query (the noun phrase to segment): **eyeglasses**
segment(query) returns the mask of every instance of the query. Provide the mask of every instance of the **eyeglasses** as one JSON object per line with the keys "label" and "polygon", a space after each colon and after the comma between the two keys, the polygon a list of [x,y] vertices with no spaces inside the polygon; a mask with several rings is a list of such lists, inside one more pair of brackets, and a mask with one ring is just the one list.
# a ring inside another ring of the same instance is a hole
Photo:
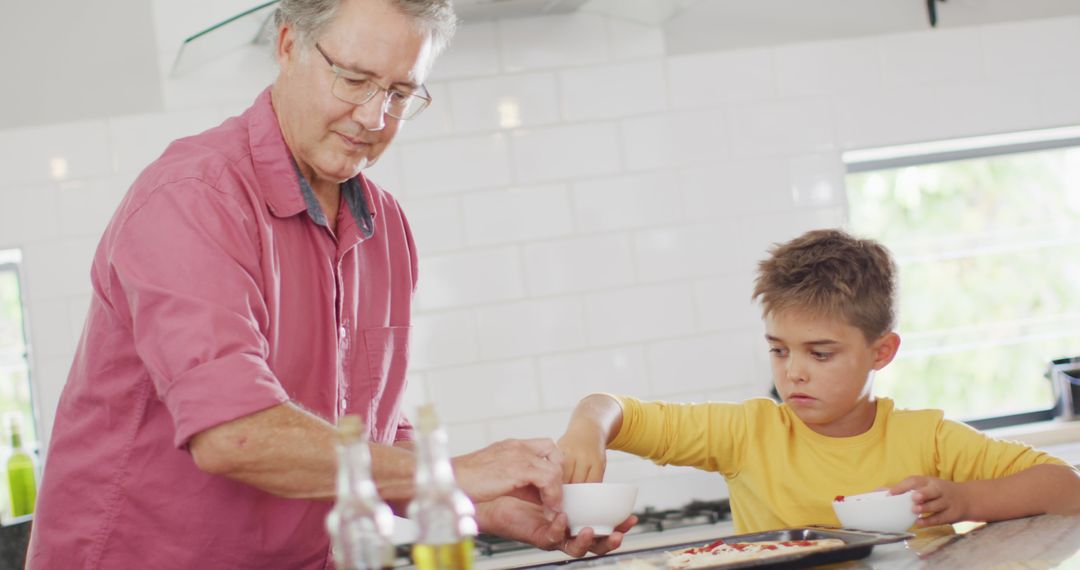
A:
{"label": "eyeglasses", "polygon": [[346,70],[337,65],[316,42],[315,47],[329,65],[335,76],[331,89],[332,94],[340,100],[356,105],[364,105],[381,92],[387,92],[387,97],[383,103],[385,114],[401,120],[408,120],[414,118],[432,102],[431,96],[423,85],[414,90],[407,90],[395,87],[390,88],[384,87],[372,79]]}

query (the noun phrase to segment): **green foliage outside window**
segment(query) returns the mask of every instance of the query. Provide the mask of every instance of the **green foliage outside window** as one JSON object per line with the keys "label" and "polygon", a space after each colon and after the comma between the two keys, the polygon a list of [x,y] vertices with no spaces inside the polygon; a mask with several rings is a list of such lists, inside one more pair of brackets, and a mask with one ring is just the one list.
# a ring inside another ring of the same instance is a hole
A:
{"label": "green foliage outside window", "polygon": [[900,268],[899,332],[903,343],[897,359],[877,375],[876,393],[895,398],[902,407],[940,407],[956,419],[974,419],[1053,407],[1051,384],[1042,376],[1050,359],[1080,354],[1080,148],[1075,147],[937,163],[852,174],[847,177],[851,230],[858,235],[878,239],[892,250]]}
{"label": "green foliage outside window", "polygon": [[23,322],[23,311],[18,276],[13,264],[0,263],[0,411],[2,442],[8,442],[11,418],[15,415],[20,423],[25,447],[35,449],[37,444],[36,429],[33,419],[32,403]]}

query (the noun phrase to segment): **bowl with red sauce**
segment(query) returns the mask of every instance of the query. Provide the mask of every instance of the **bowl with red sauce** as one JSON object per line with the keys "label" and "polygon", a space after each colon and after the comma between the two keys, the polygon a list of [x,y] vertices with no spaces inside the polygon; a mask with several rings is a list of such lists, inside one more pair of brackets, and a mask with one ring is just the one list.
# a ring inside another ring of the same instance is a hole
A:
{"label": "bowl with red sauce", "polygon": [[844,528],[869,531],[888,532],[905,532],[914,524],[918,516],[913,509],[914,505],[910,491],[893,496],[886,490],[855,495],[835,497],[832,504],[835,514]]}

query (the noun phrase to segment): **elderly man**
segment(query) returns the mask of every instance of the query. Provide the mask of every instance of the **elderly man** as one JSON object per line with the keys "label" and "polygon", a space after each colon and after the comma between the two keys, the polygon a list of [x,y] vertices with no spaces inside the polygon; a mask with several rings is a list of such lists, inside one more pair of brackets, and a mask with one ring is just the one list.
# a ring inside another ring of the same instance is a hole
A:
{"label": "elderly man", "polygon": [[[334,491],[333,423],[344,413],[360,413],[370,426],[374,476],[383,497],[400,513],[413,494],[411,428],[400,409],[417,260],[409,228],[397,201],[360,172],[376,161],[404,123],[432,101],[422,84],[434,59],[452,35],[455,23],[449,0],[284,0],[278,8],[276,47],[279,76],[245,113],[199,135],[177,141],[136,180],[105,232],[92,265],[93,297],[84,333],[57,412],[28,559],[28,568],[325,568],[330,560],[324,522]],[[504,441],[453,461],[460,486],[477,502],[480,528],[576,555],[618,547],[621,532],[600,540],[587,533],[568,539],[565,515],[544,516],[560,507],[561,458],[551,440]]]}

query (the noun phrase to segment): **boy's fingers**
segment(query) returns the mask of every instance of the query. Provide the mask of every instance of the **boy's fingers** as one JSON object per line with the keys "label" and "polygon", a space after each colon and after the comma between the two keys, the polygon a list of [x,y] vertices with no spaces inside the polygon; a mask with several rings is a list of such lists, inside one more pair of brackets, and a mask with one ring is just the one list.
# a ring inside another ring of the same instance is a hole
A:
{"label": "boy's fingers", "polygon": [[588,465],[583,462],[578,462],[575,466],[574,474],[571,482],[577,483],[586,482],[588,474]]}
{"label": "boy's fingers", "polygon": [[563,473],[563,483],[573,483],[573,477],[576,464],[573,459],[569,459],[564,462],[562,467]]}
{"label": "boy's fingers", "polygon": [[916,512],[921,513],[925,513],[936,514],[946,510],[948,507],[948,502],[941,498],[938,498],[922,503],[916,506]]}
{"label": "boy's fingers", "polygon": [[920,486],[921,478],[917,477],[908,477],[890,488],[889,487],[890,494],[895,495],[903,493],[916,488]]}

